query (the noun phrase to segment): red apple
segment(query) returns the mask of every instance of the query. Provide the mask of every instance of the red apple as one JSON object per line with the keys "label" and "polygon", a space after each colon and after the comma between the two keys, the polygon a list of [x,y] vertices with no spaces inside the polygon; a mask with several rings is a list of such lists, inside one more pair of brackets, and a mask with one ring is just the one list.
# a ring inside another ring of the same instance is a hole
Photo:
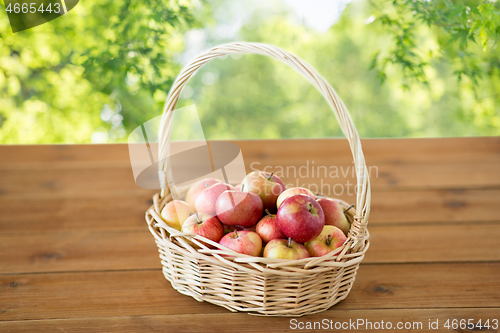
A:
{"label": "red apple", "polygon": [[323,210],[325,217],[325,225],[330,225],[335,226],[342,230],[346,236],[350,228],[350,224],[347,219],[342,208],[337,200],[332,199],[328,198],[321,198],[317,200],[321,206]]}
{"label": "red apple", "polygon": [[171,227],[181,231],[182,226],[185,221],[194,211],[192,207],[187,203],[183,201],[179,200],[173,200],[166,205],[162,210],[160,214],[165,223]]}
{"label": "red apple", "polygon": [[212,185],[200,192],[195,201],[195,208],[197,212],[201,213],[205,213],[210,215],[215,216],[216,214],[215,208],[216,202],[220,194],[221,194],[225,191],[235,189],[231,185],[223,183],[217,183]]}
{"label": "red apple", "polygon": [[247,192],[251,192],[257,194],[261,198],[264,205],[264,208],[269,210],[272,212],[276,212],[276,202],[278,197],[282,192],[286,190],[284,183],[274,174],[260,171],[255,171],[248,174],[243,180],[241,184],[241,190]]}
{"label": "red apple", "polygon": [[277,208],[279,208],[279,207],[284,200],[293,195],[298,194],[304,194],[309,196],[315,199],[315,195],[308,189],[299,187],[294,187],[296,188],[292,188],[288,189],[281,193],[277,199]]}
{"label": "red apple", "polygon": [[297,194],[289,197],[281,204],[277,214],[278,224],[285,235],[298,242],[306,242],[314,238],[320,234],[323,229],[325,220],[322,208],[316,200],[307,195],[301,194]]}
{"label": "red apple", "polygon": [[271,214],[266,208],[267,215],[262,218],[256,225],[256,231],[262,239],[264,243],[268,243],[270,241],[274,239],[285,239],[287,238],[280,228],[277,220],[276,215]]}
{"label": "red apple", "polygon": [[308,242],[304,244],[307,249],[309,253],[312,257],[319,257],[327,254],[331,252],[339,247],[343,245],[347,238],[344,234],[342,230],[334,226],[330,225],[325,225],[321,233],[315,238]]}
{"label": "red apple", "polygon": [[259,235],[252,231],[235,231],[223,236],[219,243],[224,246],[233,250],[239,253],[254,256],[260,256],[262,248],[262,241]]}
{"label": "red apple", "polygon": [[296,260],[310,257],[308,252],[304,245],[294,241],[290,238],[286,239],[273,239],[265,246],[264,250],[263,257],[267,258],[280,259],[292,259]]}
{"label": "red apple", "polygon": [[253,193],[242,192],[229,190],[222,193],[216,201],[216,208],[215,210],[218,217],[223,224],[231,226],[238,225],[247,228],[251,227],[257,223],[261,217],[263,212],[263,206],[262,201],[259,196]]}
{"label": "red apple", "polygon": [[195,207],[195,201],[197,197],[204,189],[209,187],[217,183],[221,183],[223,182],[219,180],[214,178],[206,178],[198,181],[193,184],[186,193],[185,200],[191,207]]}
{"label": "red apple", "polygon": [[224,234],[224,230],[222,224],[217,217],[206,214],[199,214],[197,213],[190,216],[184,223],[182,227],[182,231],[188,233],[193,233],[202,236],[215,242],[219,242]]}

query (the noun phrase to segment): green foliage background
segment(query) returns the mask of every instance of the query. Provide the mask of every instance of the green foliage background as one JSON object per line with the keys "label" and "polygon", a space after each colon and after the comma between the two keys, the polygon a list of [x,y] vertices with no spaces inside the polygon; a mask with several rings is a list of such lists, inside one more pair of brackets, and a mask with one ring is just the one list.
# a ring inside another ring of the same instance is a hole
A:
{"label": "green foliage background", "polygon": [[[396,137],[500,135],[500,53],[497,42],[500,31],[500,11],[498,2],[484,1],[357,1],[349,4],[338,21],[328,31],[320,32],[298,20],[284,2],[276,0],[261,8],[252,2],[240,2],[238,10],[249,12],[235,34],[224,34],[224,24],[234,19],[234,1],[216,0],[200,3],[189,1],[150,1],[128,0],[106,1],[86,0],[80,2],[67,16],[23,32],[12,34],[5,11],[0,14],[0,143],[49,143],[122,142],[135,127],[160,114],[170,85],[185,61],[190,35],[201,36],[205,47],[235,40],[271,43],[293,52],[307,61],[332,84],[347,106],[362,137]],[[341,131],[331,111],[318,92],[303,78],[281,63],[261,56],[242,56],[213,61],[202,68],[189,82],[179,106],[196,104],[206,138],[277,138],[342,136]]]}
{"label": "green foliage background", "polygon": [[193,4],[188,1],[160,1],[126,0],[100,1],[89,0],[81,2],[67,15],[37,27],[13,34],[5,11],[0,12],[0,143],[37,143],[90,142],[93,133],[102,134],[107,141],[124,141],[130,129],[157,115],[159,111],[158,105],[164,100],[162,92],[168,90],[181,66],[172,58],[183,49],[182,32],[196,25],[193,15]]}

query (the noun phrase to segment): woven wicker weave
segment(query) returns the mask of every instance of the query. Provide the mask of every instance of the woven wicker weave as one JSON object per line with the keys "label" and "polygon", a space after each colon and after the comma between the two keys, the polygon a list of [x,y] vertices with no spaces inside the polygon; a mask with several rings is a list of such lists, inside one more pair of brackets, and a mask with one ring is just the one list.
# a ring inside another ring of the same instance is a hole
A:
{"label": "woven wicker weave", "polygon": [[[173,198],[166,184],[165,163],[160,161],[159,173],[162,190],[152,198],[154,203],[146,213],[146,220],[158,246],[164,275],[176,290],[199,301],[205,301],[222,306],[232,311],[242,311],[252,314],[274,316],[300,316],[324,311],[340,301],[346,298],[353,284],[357,270],[369,245],[367,226],[370,206],[370,183],[359,137],[352,121],[344,105],[330,85],[308,64],[294,55],[274,46],[263,44],[238,42],[215,47],[198,56],[187,65],[174,82],[167,99],[160,129],[159,160],[164,161],[168,155],[170,126],[173,112],[180,93],[189,78],[204,64],[214,58],[237,53],[266,55],[284,62],[308,79],[324,96],[337,117],[350,145],[356,170],[357,184],[356,210],[348,210],[347,216],[352,225],[347,240],[343,246],[326,256],[295,260],[281,260],[250,256],[239,254],[202,237],[184,233],[170,227],[163,222],[160,216],[161,209]],[[340,202],[345,209],[349,206],[346,202]],[[210,244],[214,248],[208,248],[204,243]]]}

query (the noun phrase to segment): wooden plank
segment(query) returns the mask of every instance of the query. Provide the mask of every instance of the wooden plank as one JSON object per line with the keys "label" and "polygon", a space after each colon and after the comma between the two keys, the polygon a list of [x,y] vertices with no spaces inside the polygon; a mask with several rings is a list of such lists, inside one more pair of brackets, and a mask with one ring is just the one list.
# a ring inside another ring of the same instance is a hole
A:
{"label": "wooden plank", "polygon": [[216,306],[198,302],[191,297],[183,296],[173,289],[163,275],[160,270],[149,270],[145,271],[128,271],[77,273],[5,275],[0,276],[0,321],[9,320],[98,316],[121,315],[158,314],[203,313],[207,311],[211,313],[223,312],[227,310]]}
{"label": "wooden plank", "polygon": [[155,191],[142,190],[138,189],[133,191],[104,191],[96,193],[77,193],[70,197],[56,193],[25,199],[9,197],[5,198],[0,197],[0,230],[4,233],[29,231],[33,232],[62,231],[70,231],[123,230],[142,230],[147,227],[144,216],[146,211],[153,203],[152,198]]}
{"label": "wooden plank", "polygon": [[[264,326],[266,332],[289,332],[296,329],[307,329],[307,332],[323,332],[327,330],[341,330],[343,325],[345,329],[358,330],[368,330],[374,327],[390,328],[395,329],[400,326],[424,332],[436,332],[432,327],[437,327],[442,331],[447,330],[444,326],[447,322],[453,325],[453,319],[457,320],[458,331],[461,319],[464,326],[470,319],[475,329],[461,331],[466,332],[480,330],[476,326],[481,319],[481,326],[488,320],[491,327],[498,327],[493,319],[499,319],[500,308],[487,308],[461,309],[454,308],[450,309],[394,309],[390,311],[384,310],[341,310],[333,309],[317,314],[301,318],[265,317],[256,317],[241,313],[231,313],[199,314],[195,316],[190,314],[182,315],[129,316],[89,318],[51,319],[0,322],[0,330],[7,332],[53,332],[57,330],[64,332],[104,332],[132,332],[136,333],[156,331],[163,332],[191,332],[195,333],[204,332],[222,332],[238,330],[240,332],[260,332]],[[498,332],[497,328],[485,331]]]}
{"label": "wooden plank", "polygon": [[[500,153],[500,137],[491,137],[435,138],[406,138],[374,139],[362,139],[363,150],[367,157],[371,155],[385,157],[394,161],[406,159],[419,160],[431,160],[447,158],[446,156],[465,160],[471,157],[480,159],[497,157]],[[128,144],[100,144],[66,145],[55,144],[53,145],[1,145],[0,150],[2,158],[0,162],[1,167],[16,164],[23,164],[65,162],[84,163],[82,162],[122,161],[129,162],[128,149]],[[347,141],[342,138],[329,138],[327,139],[297,139],[275,140],[227,140],[239,145],[245,154],[252,156],[260,156],[254,160],[283,159],[288,158],[291,150],[296,151],[308,158],[323,156],[325,153],[351,157]]]}
{"label": "wooden plank", "polygon": [[[76,191],[72,193],[57,192],[15,196],[16,195],[0,196],[0,229],[3,233],[29,230],[33,231],[92,230],[141,230],[145,227],[144,214],[151,204],[151,197],[157,191],[137,189],[126,191],[118,191],[102,188],[98,191]],[[387,225],[463,222],[470,223],[499,221],[498,208],[500,204],[500,189],[486,189],[482,190],[436,190],[414,191],[389,191],[373,193],[370,220],[370,226]],[[342,195],[339,197],[348,202],[355,202],[354,198],[347,195]],[[110,188],[116,186],[111,183]]]}
{"label": "wooden plank", "polygon": [[373,193],[370,218],[370,225],[385,224],[398,225],[408,223],[423,223],[462,222],[491,221],[498,221],[498,207],[500,207],[500,189],[466,190],[462,189],[444,190],[406,191],[399,191],[381,192]]}
{"label": "wooden plank", "polygon": [[[283,333],[301,329],[310,332],[323,332],[327,330],[333,331],[341,330],[342,325],[347,329],[364,331],[374,327],[386,328],[391,327],[405,326],[419,332],[436,332],[434,324],[442,331],[448,330],[443,326],[448,322],[453,324],[453,319],[457,319],[457,326],[462,319],[465,324],[469,320],[476,325],[480,319],[482,326],[488,319],[491,327],[493,319],[499,319],[500,308],[485,308],[463,309],[458,308],[444,309],[437,308],[431,309],[413,309],[369,310],[339,310],[334,308],[325,312],[301,318],[265,317],[256,317],[241,313],[198,314],[194,316],[190,314],[180,315],[157,315],[86,318],[32,320],[0,322],[0,330],[7,332],[52,332],[56,331],[81,333],[96,332],[132,332],[136,333],[156,331],[161,332],[191,332],[195,333],[204,332],[261,332],[265,326],[265,332]],[[478,328],[471,330],[460,330],[464,332],[479,330]],[[306,329],[310,326],[314,329]],[[490,329],[494,332],[499,330]]]}
{"label": "wooden plank", "polygon": [[[47,272],[136,269],[160,268],[156,244],[145,224],[141,231],[61,231],[29,233],[13,233],[0,235],[0,273]],[[363,262],[370,263],[435,262],[500,261],[500,243],[497,238],[500,233],[500,223],[495,224],[429,225],[424,226],[414,225],[387,227],[374,227],[370,229],[371,246]]]}
{"label": "wooden plank", "polygon": [[361,265],[351,295],[343,302],[338,305],[337,309],[394,308],[407,308],[456,307],[462,308],[485,307],[500,307],[500,291],[498,287],[498,277],[500,273],[500,263],[459,263],[437,264],[409,264]]}
{"label": "wooden plank", "polygon": [[104,270],[157,268],[161,267],[156,243],[145,225],[143,231],[107,231],[103,232],[75,231],[68,232],[20,233],[4,235],[0,235],[0,273],[46,272]]}
{"label": "wooden plank", "polygon": [[0,191],[0,196],[14,197],[22,199],[37,197],[47,194],[53,193],[57,193],[68,196],[78,196],[82,193],[87,193],[90,195],[101,192],[110,190],[117,191],[135,191],[140,189],[135,183],[130,166],[120,168],[115,167],[84,168],[59,169],[55,168],[31,170],[3,170],[0,179],[1,184]]}
{"label": "wooden plank", "polygon": [[[368,166],[372,168],[371,178],[373,191],[392,189],[401,189],[416,188],[420,189],[439,188],[451,188],[498,187],[500,183],[500,137],[485,138],[420,139],[370,139],[362,140],[363,149]],[[327,139],[316,139],[312,140],[277,140],[266,142],[238,141],[248,165],[258,161],[254,166],[261,169],[270,166],[269,170],[280,172],[278,166],[287,167],[297,170],[297,176],[300,167],[304,167],[303,175],[309,169],[308,177],[299,177],[299,183],[319,184],[321,180],[312,176],[313,162],[316,167],[321,166],[333,167],[345,172],[347,177],[324,177],[324,169],[320,170],[325,183],[334,184],[338,182],[345,185],[347,181],[354,183],[351,155],[346,141]],[[285,179],[293,184],[296,180],[294,174],[290,171]]]}
{"label": "wooden plank", "polygon": [[[0,275],[0,321],[12,320],[130,316],[147,315],[228,313],[228,310],[206,303],[199,303],[190,297],[178,293],[170,287],[159,270],[149,271],[98,272],[45,274]],[[473,307],[494,308],[500,307],[500,291],[498,287],[498,277],[500,273],[500,263],[460,263],[456,264],[411,264],[361,265],[352,290],[348,298],[331,309],[333,315],[338,311],[349,310],[380,309],[469,308]]]}
{"label": "wooden plank", "polygon": [[[402,189],[457,188],[500,187],[500,138],[495,137],[482,138],[422,139],[372,139],[362,140],[367,162],[372,169],[373,190]],[[313,163],[317,173],[317,167],[325,166],[329,169],[326,177],[323,168],[319,170],[324,183],[329,185],[354,183],[351,155],[345,140],[337,139],[302,140],[259,140],[233,141],[241,146],[248,172],[252,167],[262,169],[269,165],[273,171],[279,172],[277,166],[292,167],[284,178],[287,183],[295,184],[297,177],[300,184],[320,184],[321,179],[312,175]],[[3,158],[0,167],[4,171],[18,171],[27,174],[26,170],[31,170],[42,177],[33,187],[28,183],[21,183],[25,191],[32,191],[42,184],[58,186],[63,190],[72,186],[71,179],[78,179],[78,173],[83,172],[84,177],[93,170],[106,174],[105,168],[130,169],[127,145],[123,145],[69,146],[12,146],[0,147],[0,154]],[[51,177],[50,168],[57,169],[61,174],[60,180]],[[339,172],[338,176],[332,175],[330,167],[337,167]],[[305,177],[300,177],[299,172],[302,166]],[[130,179],[131,172],[126,175],[119,171],[126,179]],[[96,175],[96,181],[107,181]],[[296,178],[292,170],[297,170]],[[347,176],[344,180],[343,173]],[[5,176],[1,175],[3,181]]]}
{"label": "wooden plank", "polygon": [[105,162],[129,162],[128,148],[128,144],[51,144],[49,145],[2,145],[0,148],[0,155],[2,158],[0,161],[0,168],[14,167],[29,168],[41,167],[45,164],[55,165],[57,163],[72,168],[82,163]]}
{"label": "wooden plank", "polygon": [[498,238],[500,234],[500,224],[476,224],[444,225],[437,223],[433,225],[410,225],[398,227],[374,227],[370,229],[370,236],[371,244],[364,260],[368,263],[443,262],[470,261],[500,261],[500,242]]}

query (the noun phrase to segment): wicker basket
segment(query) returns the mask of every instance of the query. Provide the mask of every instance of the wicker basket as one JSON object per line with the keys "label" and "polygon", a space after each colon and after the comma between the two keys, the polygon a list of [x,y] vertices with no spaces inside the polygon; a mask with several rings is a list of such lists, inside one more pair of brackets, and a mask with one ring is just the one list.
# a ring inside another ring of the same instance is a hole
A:
{"label": "wicker basket", "polygon": [[[350,145],[357,174],[357,185],[356,210],[350,210],[347,215],[351,225],[347,240],[342,247],[325,256],[296,260],[280,260],[242,255],[202,237],[184,233],[170,227],[163,222],[160,216],[161,209],[173,198],[166,184],[165,162],[160,162],[159,173],[162,190],[152,198],[154,203],[146,213],[146,220],[158,246],[164,275],[174,288],[180,293],[191,296],[199,301],[206,301],[226,308],[232,311],[240,311],[258,315],[277,316],[300,316],[324,311],[340,301],[346,298],[353,284],[357,270],[369,245],[367,227],[370,204],[370,184],[359,137],[352,121],[344,105],[330,85],[308,64],[294,55],[274,46],[263,44],[238,42],[215,47],[198,56],[186,66],[173,84],[166,102],[160,130],[159,160],[164,161],[168,154],[170,128],[172,115],[181,90],[189,78],[204,64],[214,58],[237,53],[266,55],[286,63],[310,81],[324,96],[336,115]],[[210,244],[214,248],[208,248],[204,243]],[[348,203],[341,202],[345,209]]]}

